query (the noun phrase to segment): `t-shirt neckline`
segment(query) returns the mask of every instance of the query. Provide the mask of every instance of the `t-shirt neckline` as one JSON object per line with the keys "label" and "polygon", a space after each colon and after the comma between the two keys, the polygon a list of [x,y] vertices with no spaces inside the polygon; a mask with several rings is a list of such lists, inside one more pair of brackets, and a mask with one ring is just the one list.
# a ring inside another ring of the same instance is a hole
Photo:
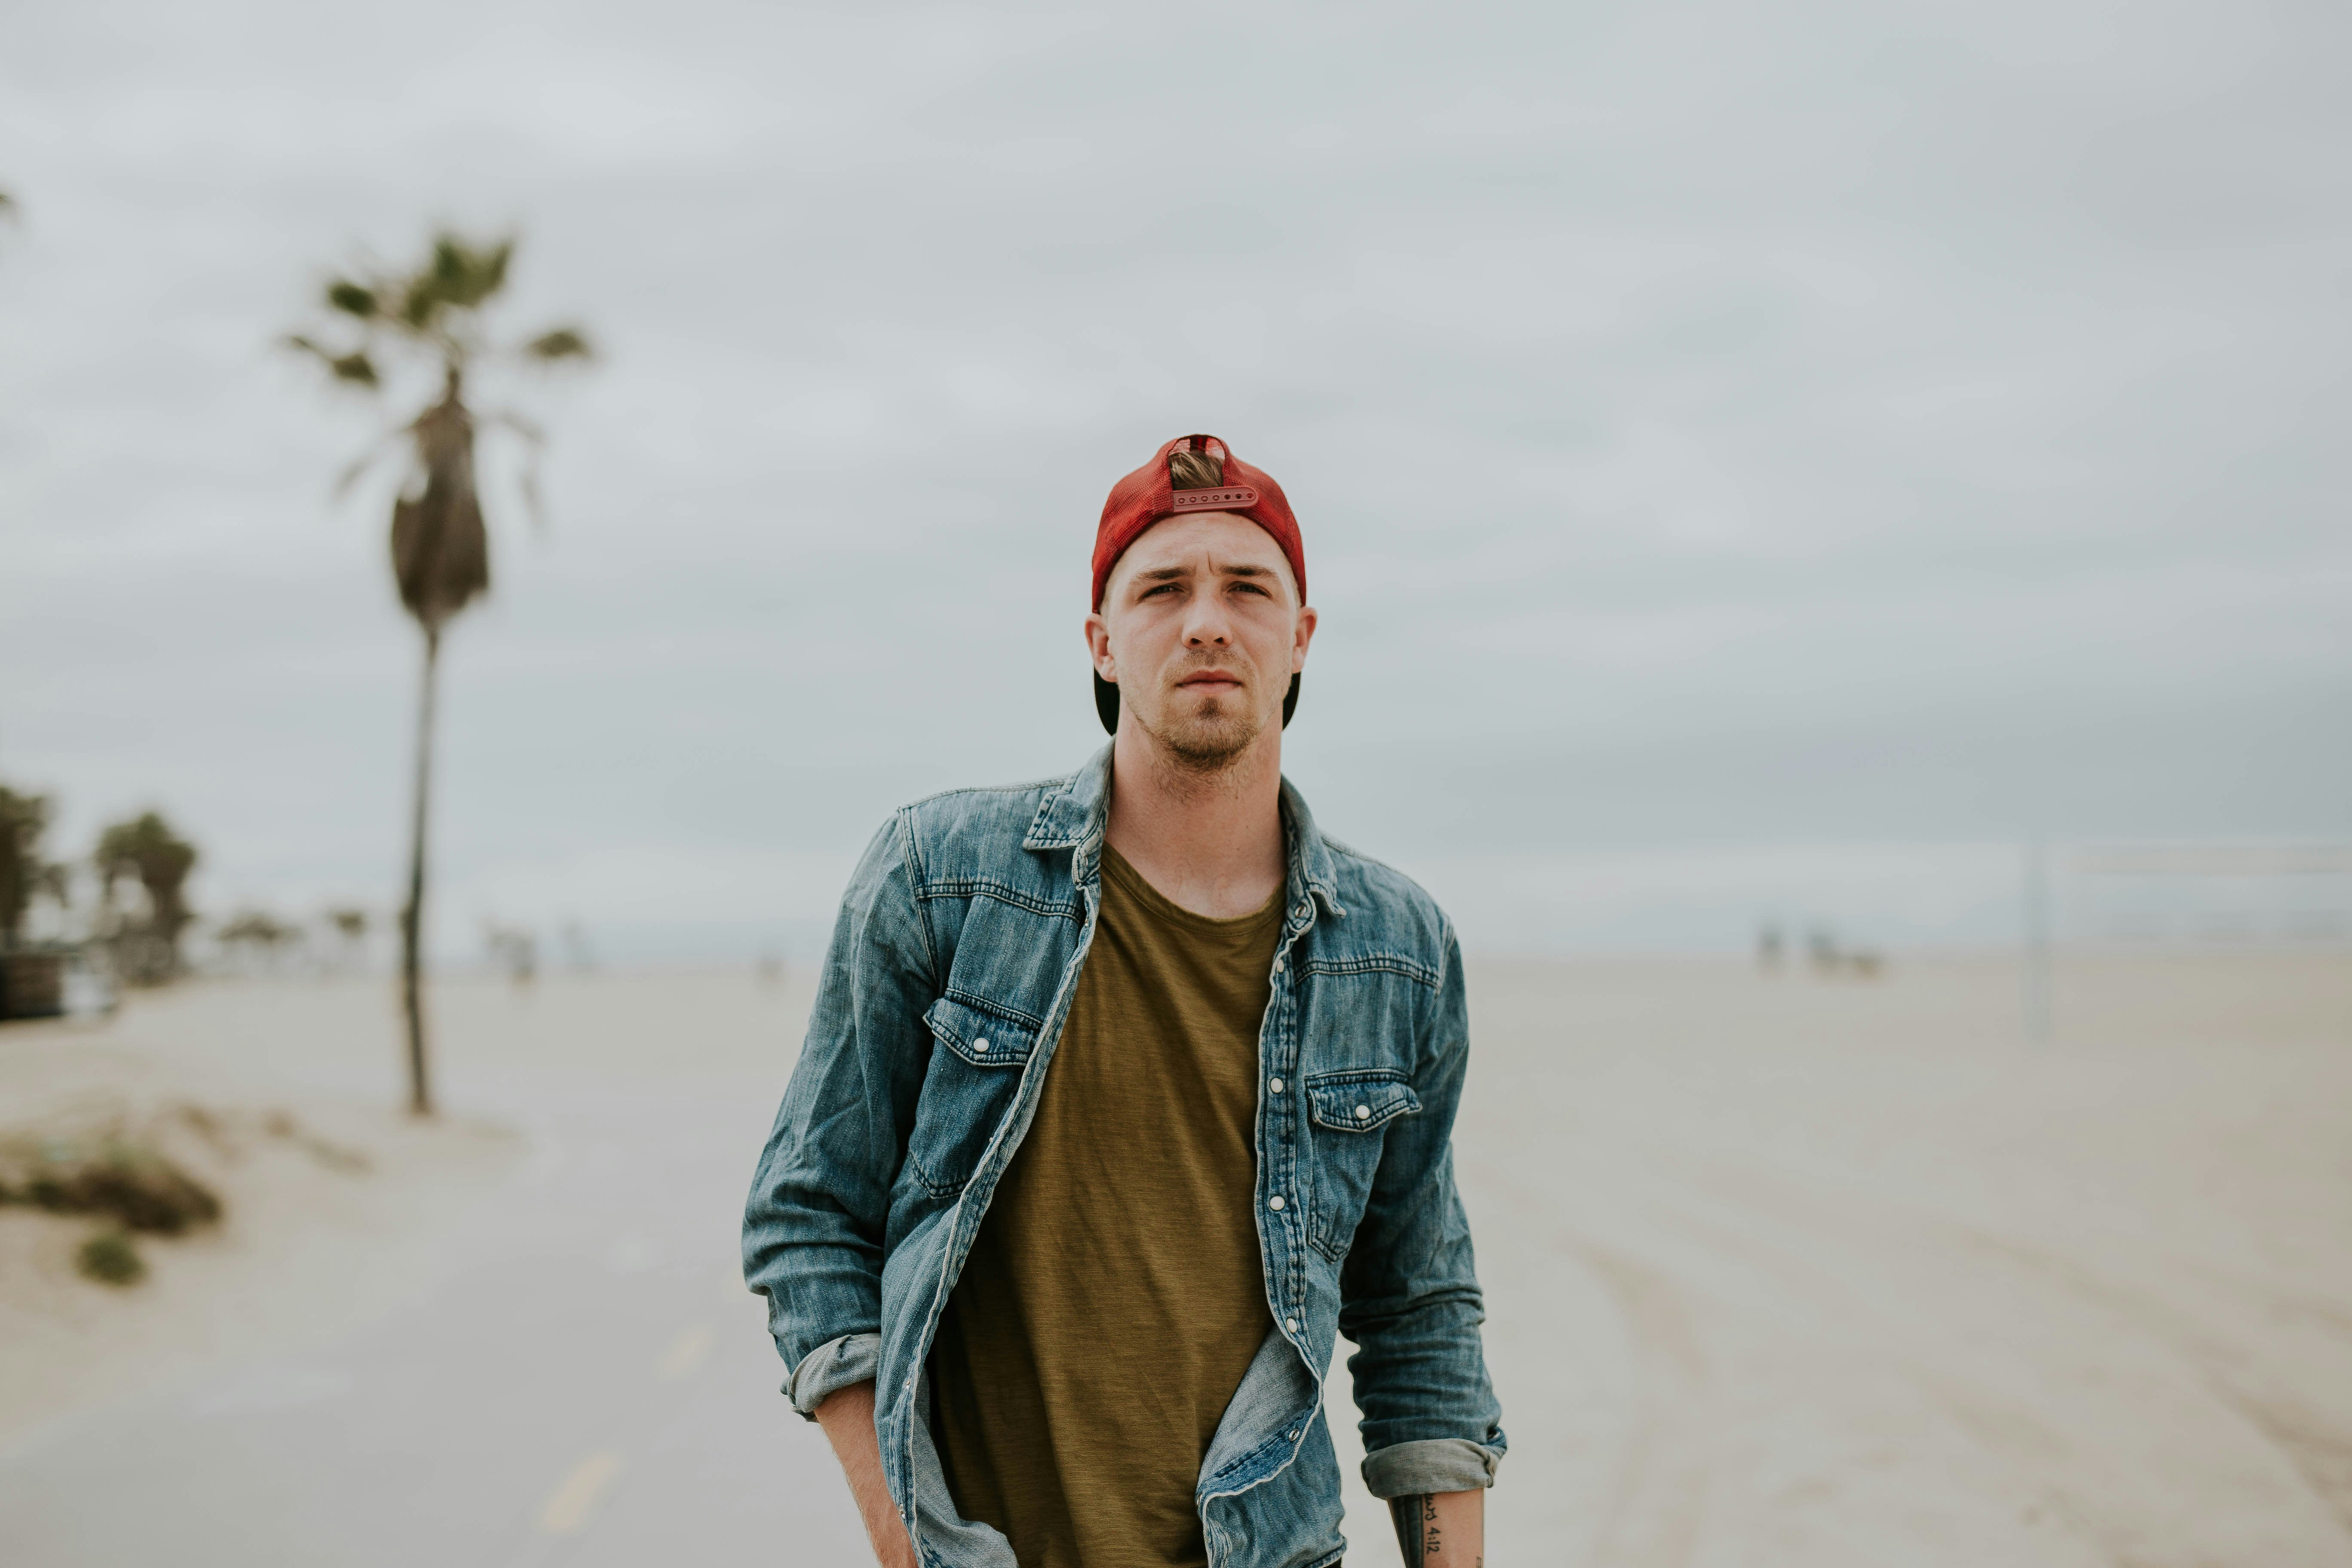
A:
{"label": "t-shirt neckline", "polygon": [[1286,889],[1278,885],[1263,908],[1236,917],[1212,917],[1184,908],[1153,887],[1143,874],[1106,841],[1103,846],[1102,863],[1107,876],[1116,879],[1125,891],[1142,901],[1153,915],[1208,935],[1244,936],[1254,934],[1257,928],[1278,918],[1284,907]]}

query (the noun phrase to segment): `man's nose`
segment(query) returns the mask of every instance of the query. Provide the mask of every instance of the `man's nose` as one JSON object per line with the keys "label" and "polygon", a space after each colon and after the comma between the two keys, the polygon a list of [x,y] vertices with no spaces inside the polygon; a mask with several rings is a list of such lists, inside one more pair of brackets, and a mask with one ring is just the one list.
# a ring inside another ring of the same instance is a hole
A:
{"label": "man's nose", "polygon": [[1187,646],[1224,645],[1230,643],[1230,625],[1222,605],[1212,595],[1195,603],[1186,626]]}

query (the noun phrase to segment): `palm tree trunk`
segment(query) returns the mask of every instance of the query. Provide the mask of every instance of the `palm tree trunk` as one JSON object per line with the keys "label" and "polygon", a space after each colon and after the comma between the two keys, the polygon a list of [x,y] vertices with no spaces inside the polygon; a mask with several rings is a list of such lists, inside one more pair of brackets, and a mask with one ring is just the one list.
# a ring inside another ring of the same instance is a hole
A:
{"label": "palm tree trunk", "polygon": [[421,932],[425,890],[427,821],[438,644],[438,627],[427,623],[418,716],[411,859],[408,897],[401,917],[403,945],[403,992],[406,1024],[411,1113],[429,1117],[433,1111],[422,1001]]}

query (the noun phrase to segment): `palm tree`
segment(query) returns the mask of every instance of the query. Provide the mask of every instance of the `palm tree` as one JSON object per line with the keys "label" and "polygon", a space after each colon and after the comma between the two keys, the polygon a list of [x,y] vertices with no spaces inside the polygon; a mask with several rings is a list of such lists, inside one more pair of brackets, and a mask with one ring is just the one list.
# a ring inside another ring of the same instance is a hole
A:
{"label": "palm tree", "polygon": [[216,928],[215,937],[225,948],[257,951],[274,972],[280,950],[301,943],[304,934],[299,926],[280,921],[261,910],[249,910]]}
{"label": "palm tree", "polygon": [[148,914],[144,923],[127,933],[137,936],[125,966],[134,978],[153,983],[170,978],[180,970],[178,938],[194,917],[184,902],[183,889],[199,857],[196,847],[178,837],[163,817],[153,811],[113,825],[102,831],[93,858],[100,879],[101,899],[110,905],[117,880],[136,879],[147,896]]}
{"label": "palm tree", "polygon": [[429,1115],[432,1106],[421,998],[421,942],[434,708],[440,638],[445,624],[489,586],[488,549],[474,462],[476,434],[484,426],[503,427],[526,442],[522,498],[537,512],[535,458],[544,438],[534,426],[508,411],[478,416],[466,400],[468,373],[499,361],[542,364],[591,358],[590,342],[576,327],[557,327],[517,342],[495,343],[484,327],[483,312],[505,287],[514,241],[476,244],[446,230],[435,237],[428,258],[412,271],[331,279],[322,299],[341,331],[341,342],[328,344],[299,332],[285,340],[290,347],[319,359],[341,385],[381,391],[384,372],[403,363],[437,373],[438,395],[347,470],[336,489],[345,490],[381,456],[397,451],[406,466],[391,519],[391,553],[399,596],[424,635],[424,656],[418,711],[408,888],[400,915],[411,1111]]}
{"label": "palm tree", "polygon": [[45,891],[62,899],[62,868],[49,866],[42,859],[42,839],[49,820],[51,803],[46,795],[16,793],[0,785],[0,952],[14,945],[21,932],[24,917],[37,896]]}

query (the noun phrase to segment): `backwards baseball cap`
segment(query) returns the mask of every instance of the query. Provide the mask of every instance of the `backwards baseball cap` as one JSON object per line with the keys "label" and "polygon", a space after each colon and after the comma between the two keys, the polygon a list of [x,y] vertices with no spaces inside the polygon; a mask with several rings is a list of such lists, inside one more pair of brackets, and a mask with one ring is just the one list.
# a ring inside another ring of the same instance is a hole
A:
{"label": "backwards baseball cap", "polygon": [[[1244,517],[1265,530],[1283,550],[1302,603],[1307,593],[1301,531],[1282,490],[1270,476],[1234,456],[1225,443],[1213,436],[1198,434],[1175,438],[1162,446],[1151,459],[1117,482],[1104,505],[1093,557],[1092,608],[1100,611],[1109,576],[1119,556],[1151,526],[1168,517],[1204,511],[1223,511]],[[1201,455],[1220,477],[1215,486],[1179,488],[1170,460],[1180,450]],[[1097,711],[1106,731],[1115,732],[1118,710],[1118,687],[1096,674],[1094,685]],[[1294,673],[1284,702],[1283,721],[1287,726],[1298,699],[1299,678]]]}

